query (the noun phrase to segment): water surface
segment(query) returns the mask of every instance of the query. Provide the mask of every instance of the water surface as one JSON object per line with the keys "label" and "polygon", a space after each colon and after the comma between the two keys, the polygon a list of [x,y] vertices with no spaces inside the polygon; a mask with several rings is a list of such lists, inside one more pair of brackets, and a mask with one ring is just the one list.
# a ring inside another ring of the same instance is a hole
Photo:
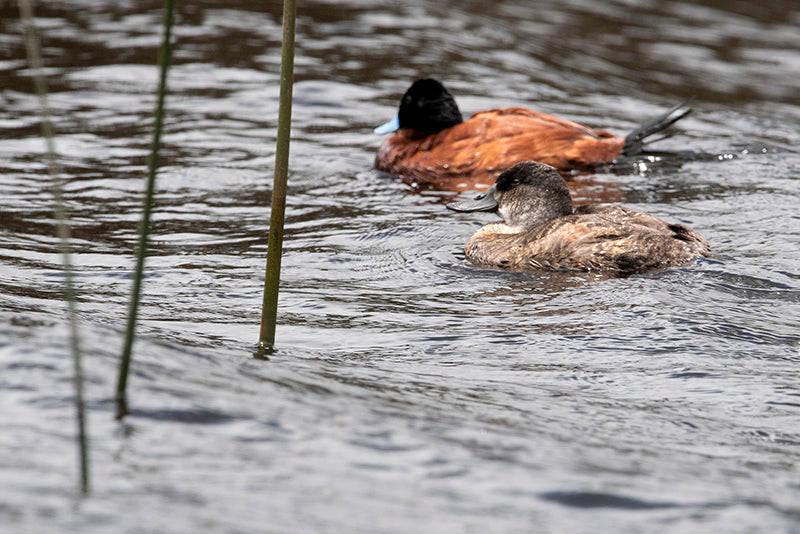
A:
{"label": "water surface", "polygon": [[[78,503],[71,374],[49,184],[16,7],[0,3],[0,389],[5,409],[0,412],[0,520],[15,532],[646,532],[800,532],[800,372],[800,177],[799,13],[787,2],[514,2],[300,2],[291,170],[276,354],[267,362],[253,357],[260,313],[278,96],[281,3],[207,2],[179,6],[157,208],[129,398],[133,413],[122,425],[113,420],[112,394],[130,284],[157,73],[154,63],[160,36],[160,1],[96,2],[73,0],[37,5],[73,230],[89,407],[93,494]],[[479,269],[467,263],[461,247],[492,214],[450,214],[443,205],[464,193],[419,189],[371,169],[380,138],[370,130],[390,117],[411,80],[433,75],[447,83],[465,114],[496,106],[526,106],[625,135],[641,121],[689,97],[696,112],[682,122],[683,133],[658,146],[686,153],[661,160],[632,160],[579,177],[581,203],[612,199],[697,229],[711,241],[716,256],[690,266],[620,279],[558,274],[518,274]]]}

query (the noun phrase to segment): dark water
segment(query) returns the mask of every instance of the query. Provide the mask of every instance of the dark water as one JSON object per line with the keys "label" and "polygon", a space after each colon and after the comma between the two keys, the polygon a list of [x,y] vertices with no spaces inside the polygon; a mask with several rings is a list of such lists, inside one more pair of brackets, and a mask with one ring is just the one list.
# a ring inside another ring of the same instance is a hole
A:
{"label": "dark water", "polygon": [[[0,522],[4,532],[521,532],[800,532],[800,153],[800,12],[794,2],[408,1],[299,2],[293,146],[277,353],[269,362],[252,358],[260,314],[278,91],[280,2],[193,2],[180,6],[164,153],[139,340],[129,386],[133,414],[122,426],[113,420],[112,394],[125,315],[156,81],[155,52],[160,40],[160,1],[96,2],[74,0],[37,4],[73,226],[89,407],[93,495],[78,503],[72,384],[48,179],[15,5],[0,1]],[[630,206],[693,226],[710,240],[717,256],[691,266],[622,279],[501,273],[468,265],[461,250],[470,233],[493,216],[448,213],[442,205],[456,194],[415,189],[370,169],[380,138],[370,130],[390,117],[410,80],[430,74],[447,82],[466,114],[496,106],[523,105],[624,134],[644,118],[691,96],[695,112],[661,148],[694,152],[660,161],[633,160],[583,177],[582,202],[614,197]]]}

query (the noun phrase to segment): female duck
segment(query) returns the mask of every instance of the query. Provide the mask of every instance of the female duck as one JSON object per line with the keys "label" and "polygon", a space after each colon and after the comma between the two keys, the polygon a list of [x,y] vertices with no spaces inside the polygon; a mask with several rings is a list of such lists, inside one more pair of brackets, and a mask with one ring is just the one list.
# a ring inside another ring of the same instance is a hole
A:
{"label": "female duck", "polygon": [[676,106],[660,116],[644,124],[625,137],[617,137],[608,132],[595,130],[579,124],[519,107],[481,111],[465,122],[454,99],[441,83],[432,79],[423,79],[415,82],[402,97],[397,118],[376,129],[376,133],[397,132],[386,140],[379,149],[375,161],[376,169],[419,183],[445,182],[449,179],[470,179],[474,184],[483,181],[487,185],[506,169],[521,161],[534,160],[549,164],[560,170],[589,169],[596,165],[611,162],[620,155],[634,155],[642,152],[645,139],[663,130],[692,111]]}
{"label": "female duck", "polygon": [[689,263],[697,257],[711,256],[710,245],[703,236],[682,224],[669,224],[654,216],[617,205],[597,205],[581,206],[574,210],[566,183],[554,167],[536,162],[523,162],[502,173],[492,187],[471,200],[451,204],[447,207],[456,211],[495,211],[505,222],[487,224],[478,230],[468,241],[465,248],[467,258],[481,266],[520,271],[543,270],[573,270],[623,275]]}

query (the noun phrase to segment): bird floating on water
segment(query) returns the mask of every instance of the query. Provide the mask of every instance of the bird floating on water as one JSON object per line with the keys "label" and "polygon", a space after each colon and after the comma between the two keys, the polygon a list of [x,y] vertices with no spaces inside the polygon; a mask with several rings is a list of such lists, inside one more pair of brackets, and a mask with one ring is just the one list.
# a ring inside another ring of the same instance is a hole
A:
{"label": "bird floating on water", "polygon": [[503,171],[522,161],[534,160],[548,164],[562,171],[587,170],[613,161],[621,155],[630,156],[643,153],[645,144],[669,136],[653,137],[690,113],[691,109],[680,104],[640,126],[625,137],[621,137],[547,114],[518,107],[480,111],[465,121],[453,97],[441,83],[431,78],[415,81],[402,98],[397,116],[390,122],[375,129],[376,133],[395,133],[380,146],[375,159],[375,169],[403,177],[407,182],[447,185],[460,180],[470,182],[473,186],[482,183],[488,185]]}
{"label": "bird floating on water", "polygon": [[652,215],[617,205],[587,205],[574,209],[566,182],[554,167],[538,162],[522,162],[503,172],[491,188],[472,199],[447,205],[449,209],[462,212],[481,211],[496,212],[504,221],[483,225],[467,242],[465,252],[468,259],[479,266],[518,271],[569,270],[624,275],[691,263],[695,258],[711,256],[711,246],[702,235],[682,224],[670,224]]}

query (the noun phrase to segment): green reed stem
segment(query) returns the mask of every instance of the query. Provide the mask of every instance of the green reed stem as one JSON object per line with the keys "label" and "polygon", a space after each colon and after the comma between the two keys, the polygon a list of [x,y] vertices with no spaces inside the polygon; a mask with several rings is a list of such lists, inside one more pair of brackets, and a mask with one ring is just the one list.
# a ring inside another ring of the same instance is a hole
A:
{"label": "green reed stem", "polygon": [[279,110],[273,190],[272,195],[270,227],[260,335],[260,348],[271,350],[274,346],[279,286],[288,172],[288,167],[291,121],[296,9],[296,0],[284,0],[283,13],[283,29],[281,75]]}
{"label": "green reed stem", "polygon": [[148,173],[142,218],[139,229],[140,238],[136,251],[136,263],[127,324],[116,392],[117,410],[117,419],[123,418],[128,412],[126,396],[126,389],[140,300],[145,259],[147,252],[155,187],[155,180],[159,162],[159,155],[164,114],[164,105],[166,90],[166,80],[172,51],[171,36],[174,18],[174,0],[164,0],[164,17],[163,22],[164,34],[158,57],[160,68],[160,78],[157,93],[157,102],[154,114],[155,121],[150,154],[148,161]]}
{"label": "green reed stem", "polygon": [[48,92],[39,42],[34,23],[32,6],[30,0],[19,0],[20,15],[25,27],[25,38],[28,60],[41,110],[41,130],[46,143],[48,169],[51,179],[54,198],[54,211],[57,223],[56,229],[59,240],[59,250],[62,257],[62,267],[64,274],[64,295],[67,305],[70,334],[70,347],[72,352],[80,463],[80,491],[83,496],[88,495],[90,489],[89,474],[89,453],[86,414],[83,387],[84,381],[78,324],[76,296],[74,285],[70,241],[70,232],[67,222],[67,215],[63,199],[63,172],[57,159],[51,111],[47,99]]}

